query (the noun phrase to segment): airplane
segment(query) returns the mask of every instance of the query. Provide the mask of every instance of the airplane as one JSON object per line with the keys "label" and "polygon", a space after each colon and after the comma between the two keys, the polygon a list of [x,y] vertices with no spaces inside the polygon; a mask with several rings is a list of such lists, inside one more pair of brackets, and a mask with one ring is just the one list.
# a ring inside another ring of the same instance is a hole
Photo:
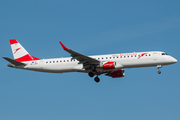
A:
{"label": "airplane", "polygon": [[74,51],[66,47],[59,40],[59,42],[62,47],[66,52],[70,53],[71,57],[61,58],[46,59],[42,59],[35,57],[31,56],[24,48],[16,39],[9,39],[14,59],[12,59],[7,57],[3,57],[3,58],[11,63],[12,64],[8,64],[9,67],[28,70],[43,72],[54,73],[78,72],[87,73],[91,77],[97,76],[93,80],[98,83],[100,80],[98,76],[104,74],[108,76],[113,78],[117,78],[124,77],[125,73],[124,69],[127,68],[133,68],[146,67],[157,66],[158,71],[159,75],[161,73],[160,68],[165,65],[175,64],[178,61],[173,57],[164,52],[158,51],[141,52],[125,53],[113,54],[101,55],[87,56]]}

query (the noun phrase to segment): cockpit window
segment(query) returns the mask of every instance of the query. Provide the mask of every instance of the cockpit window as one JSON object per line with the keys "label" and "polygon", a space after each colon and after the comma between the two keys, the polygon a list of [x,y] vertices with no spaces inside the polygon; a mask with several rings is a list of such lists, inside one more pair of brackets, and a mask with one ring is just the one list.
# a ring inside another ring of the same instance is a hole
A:
{"label": "cockpit window", "polygon": [[162,55],[169,55],[166,53],[162,53]]}

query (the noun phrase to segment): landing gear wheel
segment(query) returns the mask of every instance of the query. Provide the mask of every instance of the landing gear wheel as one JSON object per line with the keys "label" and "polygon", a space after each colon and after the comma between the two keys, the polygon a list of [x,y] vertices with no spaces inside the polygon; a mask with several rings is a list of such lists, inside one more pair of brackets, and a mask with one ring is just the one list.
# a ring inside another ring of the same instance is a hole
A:
{"label": "landing gear wheel", "polygon": [[93,78],[94,74],[93,72],[89,72],[88,74],[91,78],[92,76]]}
{"label": "landing gear wheel", "polygon": [[158,74],[161,74],[161,71],[158,71]]}
{"label": "landing gear wheel", "polygon": [[100,80],[98,76],[94,78],[95,82],[98,82],[96,83],[100,82]]}

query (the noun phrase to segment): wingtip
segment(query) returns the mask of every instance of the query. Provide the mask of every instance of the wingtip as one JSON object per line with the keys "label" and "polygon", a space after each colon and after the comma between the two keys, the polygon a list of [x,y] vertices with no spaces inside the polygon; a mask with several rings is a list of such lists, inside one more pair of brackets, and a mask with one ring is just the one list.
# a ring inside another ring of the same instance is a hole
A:
{"label": "wingtip", "polygon": [[2,57],[4,59],[7,57]]}
{"label": "wingtip", "polygon": [[59,41],[59,42],[64,50],[70,49],[66,47],[62,44],[62,42]]}

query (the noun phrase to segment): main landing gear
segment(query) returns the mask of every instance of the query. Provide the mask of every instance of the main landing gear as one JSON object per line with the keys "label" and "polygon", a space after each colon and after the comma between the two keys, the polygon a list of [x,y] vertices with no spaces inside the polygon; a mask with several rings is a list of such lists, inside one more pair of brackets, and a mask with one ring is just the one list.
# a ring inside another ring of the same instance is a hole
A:
{"label": "main landing gear", "polygon": [[[94,79],[94,81],[98,83],[99,81],[100,83],[100,80],[98,76],[98,74]],[[91,71],[87,74],[91,77],[94,77],[95,74]]]}
{"label": "main landing gear", "polygon": [[94,73],[92,71],[87,74],[91,77],[94,77]]}
{"label": "main landing gear", "polygon": [[[96,72],[97,74],[96,67],[97,66],[90,66],[89,70],[90,68],[91,71],[87,74],[91,77],[94,77],[95,75]],[[98,83],[99,81],[100,83],[100,80],[98,76],[98,73],[97,75],[94,79],[94,81]]]}
{"label": "main landing gear", "polygon": [[96,83],[97,81],[97,83],[101,81],[100,80],[98,76],[97,75],[94,79]]}
{"label": "main landing gear", "polygon": [[[100,80],[98,76],[98,74],[94,79],[94,81],[98,83]],[[88,73],[89,77],[94,77],[94,73],[92,71]]]}
{"label": "main landing gear", "polygon": [[158,74],[161,74],[160,68],[163,67],[161,65],[157,65],[158,71],[157,70]]}

